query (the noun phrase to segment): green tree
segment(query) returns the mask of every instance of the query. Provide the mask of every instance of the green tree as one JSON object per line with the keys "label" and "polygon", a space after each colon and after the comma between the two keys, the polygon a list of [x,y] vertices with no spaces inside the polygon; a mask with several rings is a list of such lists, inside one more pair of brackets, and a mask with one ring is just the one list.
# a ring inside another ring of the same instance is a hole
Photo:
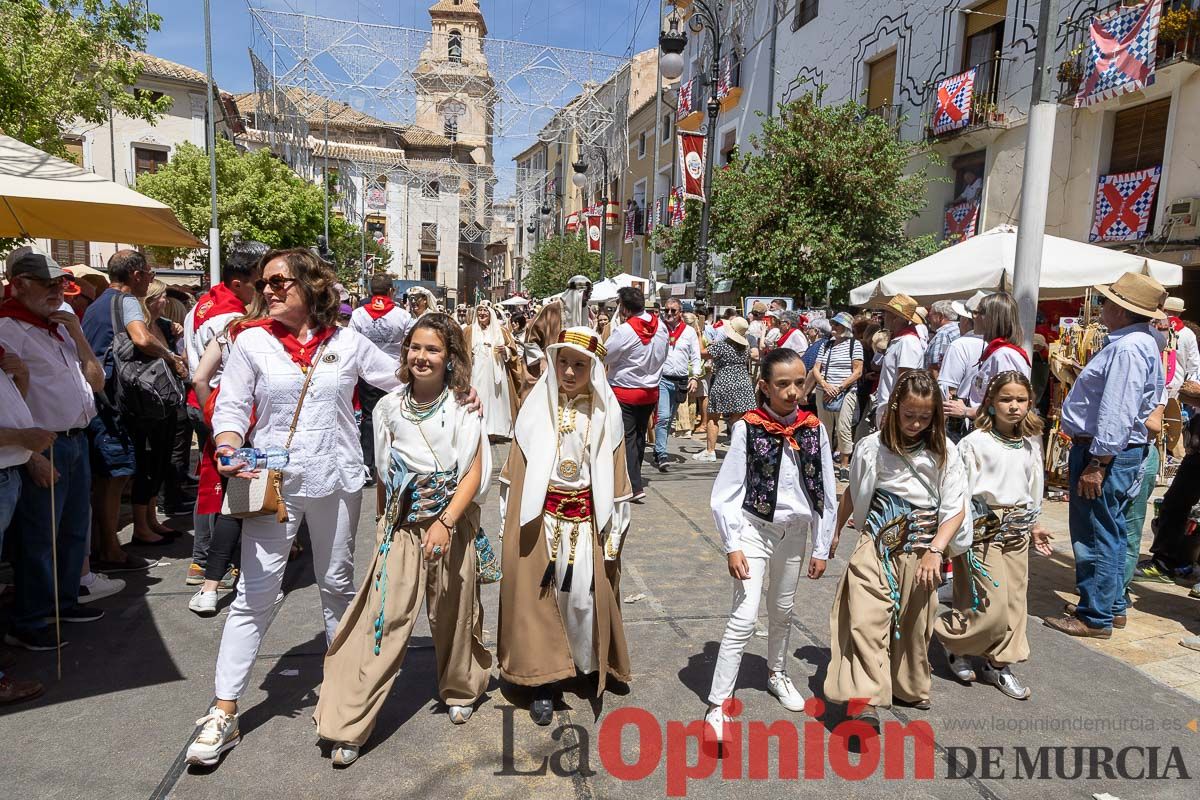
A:
{"label": "green tree", "polygon": [[358,286],[361,275],[362,248],[364,243],[366,255],[369,260],[374,257],[372,272],[385,272],[392,260],[392,251],[385,245],[379,243],[369,235],[362,237],[362,229],[343,218],[330,217],[330,248],[334,254],[339,280],[347,287]]}
{"label": "green tree", "polygon": [[751,141],[758,152],[736,155],[732,163],[715,175],[712,202],[712,250],[725,254],[725,276],[742,289],[824,297],[828,281],[835,299],[845,297],[849,289],[938,249],[934,236],[908,237],[904,226],[926,205],[926,187],[931,180],[923,169],[912,170],[917,146],[899,140],[893,127],[855,102],[823,107],[819,91],[780,107],[776,117],[764,119],[762,134]]}
{"label": "green tree", "polygon": [[655,253],[663,254],[663,267],[670,273],[682,265],[696,262],[702,206],[697,200],[686,200],[685,205],[685,212],[682,224],[674,227],[659,225],[654,228],[651,234],[651,245]]}
{"label": "green tree", "polygon": [[[523,288],[535,297],[544,297],[564,291],[570,278],[576,275],[583,275],[595,281],[599,276],[600,258],[596,255],[588,252],[586,240],[581,236],[571,232],[561,235],[553,235],[541,240],[530,256],[530,264],[522,282]],[[607,260],[607,274],[614,275],[621,270],[611,253]]]}
{"label": "green tree", "polygon": [[151,122],[170,108],[171,99],[132,91],[142,69],[131,51],[144,49],[148,31],[159,29],[160,17],[148,12],[145,0],[3,0],[0,4],[0,128],[5,134],[57,156],[68,157],[62,133],[77,120],[96,125],[107,120],[110,109],[126,116]]}

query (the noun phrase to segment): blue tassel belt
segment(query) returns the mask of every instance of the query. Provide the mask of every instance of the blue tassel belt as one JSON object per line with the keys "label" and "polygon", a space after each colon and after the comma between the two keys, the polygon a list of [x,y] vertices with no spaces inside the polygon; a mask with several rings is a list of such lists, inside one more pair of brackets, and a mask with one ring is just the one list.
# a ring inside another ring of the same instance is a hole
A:
{"label": "blue tassel belt", "polygon": [[911,553],[928,548],[936,535],[938,524],[938,509],[918,508],[888,491],[880,489],[876,491],[866,518],[864,528],[872,537],[887,582],[892,603],[892,626],[894,639],[900,639],[901,593],[894,562],[896,555]]}

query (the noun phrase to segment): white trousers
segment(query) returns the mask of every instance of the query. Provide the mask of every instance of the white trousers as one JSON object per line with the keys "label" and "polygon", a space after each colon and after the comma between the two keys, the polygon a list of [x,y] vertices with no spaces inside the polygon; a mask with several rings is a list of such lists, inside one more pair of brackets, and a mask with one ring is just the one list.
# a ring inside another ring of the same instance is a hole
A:
{"label": "white trousers", "polygon": [[756,521],[747,526],[746,534],[772,538],[771,556],[746,554],[750,577],[746,581],[735,580],[732,611],[718,653],[709,699],[711,704],[720,705],[733,694],[744,650],[755,631],[760,601],[765,581],[769,579],[767,590],[768,614],[768,669],[773,672],[784,671],[789,641],[794,598],[803,569],[806,550],[807,526],[789,527],[781,538],[782,528],[763,524]]}
{"label": "white trousers", "polygon": [[224,629],[216,665],[215,681],[216,697],[222,700],[238,700],[245,690],[263,638],[274,617],[291,546],[302,522],[307,521],[311,541],[314,570],[323,608],[327,644],[332,641],[339,622],[355,594],[353,559],[354,538],[361,507],[361,493],[340,491],[322,498],[285,497],[290,520],[279,524],[272,515],[243,521],[241,544],[241,568],[237,596],[232,603]]}

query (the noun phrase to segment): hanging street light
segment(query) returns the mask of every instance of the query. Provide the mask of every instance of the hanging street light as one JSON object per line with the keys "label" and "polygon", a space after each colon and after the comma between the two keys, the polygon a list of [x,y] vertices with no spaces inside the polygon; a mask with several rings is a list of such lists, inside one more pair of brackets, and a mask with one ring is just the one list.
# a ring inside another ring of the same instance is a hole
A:
{"label": "hanging street light", "polygon": [[679,21],[677,11],[672,6],[672,13],[669,19],[669,29],[660,33],[659,41],[661,53],[660,58],[660,71],[663,78],[669,81],[677,79],[682,75],[684,68],[684,59],[682,54],[686,48],[687,42],[687,35],[679,29]]}

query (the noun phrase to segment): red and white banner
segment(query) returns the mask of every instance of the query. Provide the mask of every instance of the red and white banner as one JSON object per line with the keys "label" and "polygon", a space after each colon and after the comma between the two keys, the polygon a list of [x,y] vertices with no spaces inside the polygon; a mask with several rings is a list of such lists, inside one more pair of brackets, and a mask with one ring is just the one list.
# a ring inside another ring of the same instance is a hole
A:
{"label": "red and white banner", "polygon": [[588,248],[588,253],[601,253],[602,229],[601,224],[602,220],[602,216],[598,211],[594,213],[590,211],[586,214],[586,229]]}
{"label": "red and white banner", "polygon": [[978,223],[979,205],[978,201],[967,201],[948,206],[945,213],[944,230],[944,237],[946,241],[957,242],[963,241],[976,235]]}
{"label": "red and white banner", "polygon": [[1089,30],[1089,39],[1083,57],[1083,77],[1074,102],[1074,107],[1084,107],[1129,92],[1141,90],[1154,83],[1159,24],[1162,11],[1162,0],[1150,0],[1142,5],[1121,7],[1110,13],[1094,17]]}
{"label": "red and white banner", "polygon": [[683,184],[682,188],[684,197],[694,199],[705,202],[703,179],[704,179],[705,160],[707,152],[707,137],[699,133],[679,132],[679,143],[680,172],[683,177]]}
{"label": "red and white banner", "polygon": [[677,119],[681,120],[693,112],[692,84],[690,81],[680,84],[678,92],[678,98]]}
{"label": "red and white banner", "polygon": [[565,228],[567,232],[574,232],[578,230],[579,226],[579,212],[573,212],[566,217],[565,224]]}
{"label": "red and white banner", "polygon": [[636,204],[631,201],[627,206],[625,211],[624,230],[623,240],[625,244],[630,244],[634,242],[636,219],[638,212],[638,208]]}
{"label": "red and white banner", "polygon": [[1132,241],[1142,239],[1146,237],[1161,175],[1161,165],[1150,168],[1128,173],[1103,176],[1099,179],[1095,204],[1094,222],[1089,237],[1089,241]]}
{"label": "red and white banner", "polygon": [[972,68],[964,73],[946,78],[938,83],[936,89],[936,107],[932,121],[932,131],[936,135],[967,127],[971,121],[976,68]]}
{"label": "red and white banner", "polygon": [[682,187],[673,187],[668,202],[668,212],[669,218],[668,225],[673,228],[683,223],[685,216],[685,205]]}

